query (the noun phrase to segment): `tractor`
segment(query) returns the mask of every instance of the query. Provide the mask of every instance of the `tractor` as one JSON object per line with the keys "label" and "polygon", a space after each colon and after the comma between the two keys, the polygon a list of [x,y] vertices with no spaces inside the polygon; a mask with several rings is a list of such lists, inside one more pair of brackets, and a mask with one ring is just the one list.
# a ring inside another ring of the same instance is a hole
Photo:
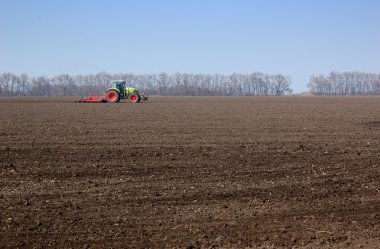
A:
{"label": "tractor", "polygon": [[122,99],[129,99],[129,101],[133,103],[137,103],[143,101],[148,100],[148,97],[143,93],[141,93],[141,95],[139,90],[135,88],[130,86],[125,86],[127,85],[126,81],[116,80],[118,81],[113,81],[113,85],[112,87],[107,89],[105,93],[104,92],[102,96],[93,96],[91,92],[87,97],[82,97],[74,102],[89,103],[102,103],[106,102],[115,103],[119,102]]}
{"label": "tractor", "polygon": [[133,103],[137,103],[141,101],[145,101],[149,98],[143,94],[145,93],[140,93],[140,91],[136,88],[127,85],[126,81],[116,80],[118,81],[113,81],[113,85],[111,88],[107,89],[105,95],[105,99],[107,102],[116,103],[120,101],[120,99],[129,99],[129,101]]}

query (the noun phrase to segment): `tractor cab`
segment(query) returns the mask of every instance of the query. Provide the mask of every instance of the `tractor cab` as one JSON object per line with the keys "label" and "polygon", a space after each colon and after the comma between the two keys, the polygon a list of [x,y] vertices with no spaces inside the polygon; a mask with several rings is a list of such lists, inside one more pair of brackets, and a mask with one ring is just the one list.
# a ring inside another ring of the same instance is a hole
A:
{"label": "tractor cab", "polygon": [[124,95],[125,94],[126,86],[126,81],[114,81],[112,82],[113,88],[114,88],[118,89],[121,95]]}

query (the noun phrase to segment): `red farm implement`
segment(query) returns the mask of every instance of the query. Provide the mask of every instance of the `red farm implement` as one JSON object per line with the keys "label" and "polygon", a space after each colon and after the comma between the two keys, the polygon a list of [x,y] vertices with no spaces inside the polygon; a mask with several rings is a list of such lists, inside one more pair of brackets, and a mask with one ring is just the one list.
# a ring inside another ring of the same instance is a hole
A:
{"label": "red farm implement", "polygon": [[83,103],[86,102],[98,103],[107,102],[106,97],[106,95],[104,94],[101,96],[93,96],[91,92],[87,97],[82,97],[74,102],[79,102]]}

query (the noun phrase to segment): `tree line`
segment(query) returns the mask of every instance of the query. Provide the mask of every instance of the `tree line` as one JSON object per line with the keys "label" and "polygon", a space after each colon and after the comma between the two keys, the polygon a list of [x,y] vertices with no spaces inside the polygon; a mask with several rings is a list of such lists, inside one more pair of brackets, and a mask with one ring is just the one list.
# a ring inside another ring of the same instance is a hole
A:
{"label": "tree line", "polygon": [[12,73],[4,73],[0,74],[0,96],[75,96],[86,95],[90,93],[98,95],[102,93],[110,86],[113,80],[126,80],[131,86],[139,88],[147,94],[154,95],[193,96],[276,96],[287,95],[292,93],[290,77],[280,74],[273,75],[261,73],[244,74],[234,73],[230,75],[214,74],[199,74],[181,73],[169,74],[165,73],[153,74],[113,74],[102,72],[101,73],[84,75],[73,75],[63,74],[52,77],[41,76],[35,77],[30,77],[26,74],[17,75]]}
{"label": "tree line", "polygon": [[[169,74],[165,73],[153,74],[113,74],[102,72],[101,73],[84,75],[75,75],[63,74],[52,77],[43,76],[31,77],[26,74],[17,75],[12,73],[4,73],[0,74],[0,96],[77,96],[86,95],[90,93],[98,95],[103,93],[107,88],[111,86],[111,82],[116,79],[125,80],[132,86],[139,88],[147,94],[154,95],[193,96],[279,96],[288,95],[292,93],[290,77],[280,74],[271,75],[258,72],[257,73],[245,74],[234,73],[230,75],[216,74],[197,74],[181,73]],[[359,72],[332,72],[327,75],[312,75],[307,86],[310,93],[314,95],[380,95],[380,74]]]}
{"label": "tree line", "polygon": [[309,92],[315,95],[380,95],[380,74],[359,72],[332,72],[327,75],[312,75],[309,84],[308,83]]}

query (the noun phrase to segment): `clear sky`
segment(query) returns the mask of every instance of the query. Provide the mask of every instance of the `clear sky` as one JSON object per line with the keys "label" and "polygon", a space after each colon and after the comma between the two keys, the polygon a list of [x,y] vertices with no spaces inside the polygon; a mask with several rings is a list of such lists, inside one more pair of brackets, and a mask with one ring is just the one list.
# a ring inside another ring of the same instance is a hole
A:
{"label": "clear sky", "polygon": [[0,72],[27,73],[32,76],[43,75],[51,76],[62,73],[77,74],[97,73],[103,71],[114,73],[154,73],[163,72],[216,73],[229,74],[234,72],[243,73],[257,72],[286,74],[292,78],[292,88],[297,92],[304,91],[312,74],[326,74],[333,70],[342,71],[351,71],[380,72],[380,0],[175,0],[4,0],[0,0]]}

